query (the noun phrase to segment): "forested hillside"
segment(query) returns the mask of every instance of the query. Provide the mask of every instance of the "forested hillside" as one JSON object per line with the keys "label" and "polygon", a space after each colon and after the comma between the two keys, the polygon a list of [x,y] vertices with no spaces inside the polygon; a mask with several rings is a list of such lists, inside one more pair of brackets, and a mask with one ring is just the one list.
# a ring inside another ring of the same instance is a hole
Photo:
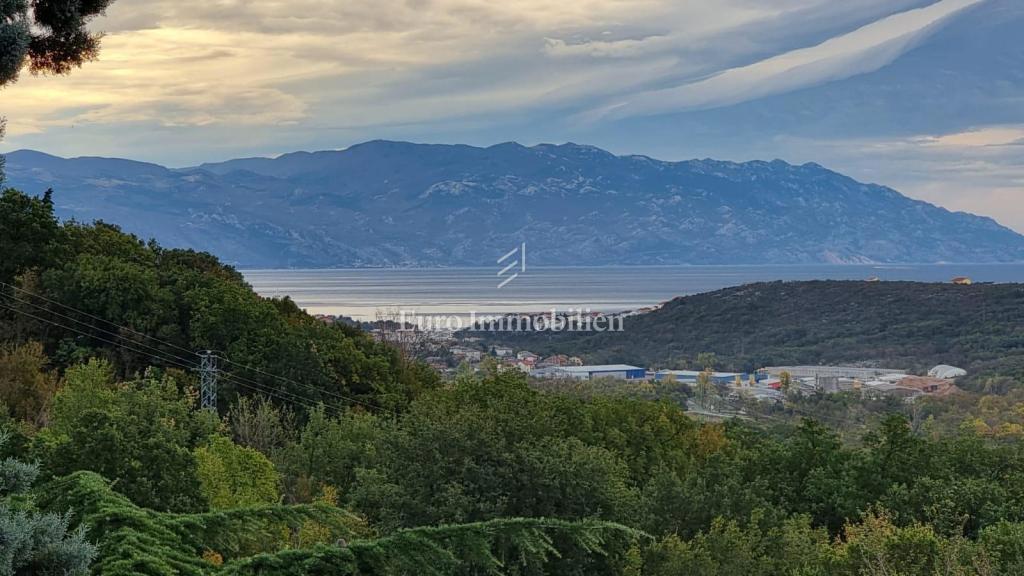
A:
{"label": "forested hillside", "polygon": [[626,318],[623,332],[585,333],[478,333],[490,343],[503,343],[545,354],[558,352],[581,355],[590,363],[622,363],[668,368],[696,366],[696,356],[703,352],[715,352],[722,368],[748,370],[770,365],[853,363],[924,371],[940,362],[965,367],[970,374],[963,384],[974,388],[1011,385],[1004,377],[1024,378],[1024,284],[977,284],[969,286],[941,283],[833,281],[759,283],[677,298],[653,313]]}
{"label": "forested hillside", "polygon": [[[678,404],[609,395],[532,389],[521,375],[491,365],[448,382],[356,329],[322,324],[285,301],[261,299],[233,271],[206,254],[168,250],[123,234],[113,226],[56,222],[49,200],[6,190],[0,198],[1,281],[0,320],[0,574],[193,575],[646,575],[1019,574],[1024,567],[1024,445],[979,434],[968,425],[951,435],[921,435],[900,416],[887,418],[852,445],[813,420],[768,434],[740,422],[704,423],[691,418]],[[217,410],[197,407],[198,350],[213,349],[223,370]]]}
{"label": "forested hillside", "polygon": [[54,218],[50,194],[38,199],[8,191],[0,200],[4,220],[0,232],[5,254],[0,267],[0,282],[4,282],[0,330],[19,339],[39,343],[52,366],[61,369],[95,356],[111,361],[121,377],[139,373],[149,366],[188,369],[198,365],[197,351],[212,350],[221,358],[227,378],[221,389],[225,404],[241,391],[271,390],[283,398],[340,405],[362,401],[393,410],[407,402],[420,387],[431,387],[438,381],[432,372],[401,358],[395,351],[352,329],[325,325],[302,312],[289,299],[264,299],[256,295],[235,270],[221,264],[209,254],[185,250],[170,250],[121,232],[117,226],[101,223],[86,225],[71,221],[60,225]]}

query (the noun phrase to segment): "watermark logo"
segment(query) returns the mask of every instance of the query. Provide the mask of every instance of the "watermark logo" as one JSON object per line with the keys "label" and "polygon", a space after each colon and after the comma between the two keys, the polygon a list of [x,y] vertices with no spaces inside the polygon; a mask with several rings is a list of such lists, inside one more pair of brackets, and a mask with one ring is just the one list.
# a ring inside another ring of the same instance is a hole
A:
{"label": "watermark logo", "polygon": [[511,261],[498,272],[496,276],[501,277],[512,271],[518,266],[518,271],[514,271],[511,275],[499,282],[497,286],[498,290],[502,288],[518,277],[520,272],[526,272],[526,244],[524,241],[520,246],[512,250],[497,260],[497,264],[500,265],[519,254],[519,259]]}
{"label": "watermark logo", "polygon": [[429,315],[417,314],[415,310],[400,310],[395,324],[400,332],[455,332],[465,329],[470,331],[489,332],[623,332],[626,314],[607,315],[599,312],[593,312],[588,308],[570,308],[562,311],[553,308],[546,312],[496,315],[492,314],[479,315],[473,310],[467,317],[453,314],[437,314]]}

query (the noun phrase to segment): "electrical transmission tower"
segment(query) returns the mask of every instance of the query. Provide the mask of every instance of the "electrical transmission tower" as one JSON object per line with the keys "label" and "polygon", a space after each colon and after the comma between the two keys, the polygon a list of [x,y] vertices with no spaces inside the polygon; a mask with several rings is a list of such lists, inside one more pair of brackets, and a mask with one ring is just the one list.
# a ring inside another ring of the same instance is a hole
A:
{"label": "electrical transmission tower", "polygon": [[217,378],[216,357],[211,351],[207,350],[200,354],[200,368],[199,368],[201,380],[200,395],[200,408],[213,410],[215,413],[217,409]]}

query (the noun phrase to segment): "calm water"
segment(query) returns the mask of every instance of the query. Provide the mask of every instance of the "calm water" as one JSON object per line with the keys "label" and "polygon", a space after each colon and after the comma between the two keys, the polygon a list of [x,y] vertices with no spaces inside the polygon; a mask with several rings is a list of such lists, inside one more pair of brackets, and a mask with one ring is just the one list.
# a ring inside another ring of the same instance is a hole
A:
{"label": "calm water", "polygon": [[629,310],[660,303],[675,297],[758,281],[825,279],[865,279],[876,276],[883,280],[903,280],[947,282],[954,276],[969,276],[976,282],[1024,282],[1024,264],[978,265],[813,265],[773,266],[705,266],[532,268],[499,290],[497,269],[343,269],[321,270],[247,270],[242,272],[257,292],[265,296],[289,296],[310,313],[340,314],[363,320],[373,320],[380,311],[401,309],[419,314],[490,314],[508,312],[539,312],[555,308],[561,311],[583,308],[605,312]]}

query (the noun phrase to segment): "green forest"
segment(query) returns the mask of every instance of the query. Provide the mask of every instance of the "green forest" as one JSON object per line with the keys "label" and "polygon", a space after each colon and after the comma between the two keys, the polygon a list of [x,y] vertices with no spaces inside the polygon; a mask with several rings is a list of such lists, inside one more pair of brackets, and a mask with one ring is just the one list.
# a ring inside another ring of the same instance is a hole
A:
{"label": "green forest", "polygon": [[[434,371],[350,326],[322,323],[286,299],[261,299],[233,269],[207,254],[162,248],[107,225],[57,221],[50,192],[38,198],[8,189],[0,197],[0,403],[0,575],[85,575],[541,575],[984,575],[1024,573],[1024,448],[1019,441],[968,425],[930,434],[899,413],[877,418],[852,441],[822,422],[806,419],[770,429],[743,421],[712,423],[691,418],[672,397],[651,400],[609,390],[601,393],[531,387],[522,374],[492,366],[443,382]],[[208,350],[217,362],[218,402],[211,410],[200,408],[200,352]],[[1007,415],[1023,404],[1009,400],[991,409]],[[985,337],[1010,338],[994,328]]]}

